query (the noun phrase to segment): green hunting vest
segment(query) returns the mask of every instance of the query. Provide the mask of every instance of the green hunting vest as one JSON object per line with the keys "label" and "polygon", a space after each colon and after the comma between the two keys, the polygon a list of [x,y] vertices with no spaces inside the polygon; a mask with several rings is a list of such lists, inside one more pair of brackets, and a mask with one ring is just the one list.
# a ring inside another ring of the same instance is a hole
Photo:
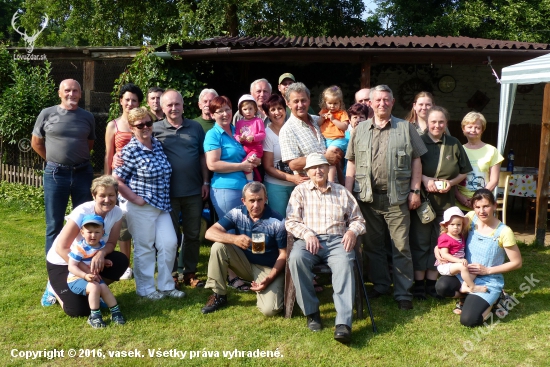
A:
{"label": "green hunting vest", "polygon": [[[388,167],[388,194],[390,205],[399,205],[406,202],[410,191],[412,152],[412,146],[410,141],[409,128],[409,122],[391,116],[391,125],[386,155]],[[370,119],[358,125],[354,135],[354,146],[356,173],[356,180],[360,187],[360,191],[358,197],[362,202],[373,202],[372,187],[372,128],[375,128],[373,119]]]}

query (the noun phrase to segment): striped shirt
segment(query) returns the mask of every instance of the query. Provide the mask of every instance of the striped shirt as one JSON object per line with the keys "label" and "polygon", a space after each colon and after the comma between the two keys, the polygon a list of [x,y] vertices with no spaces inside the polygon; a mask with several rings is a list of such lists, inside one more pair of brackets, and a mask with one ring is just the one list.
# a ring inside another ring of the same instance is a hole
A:
{"label": "striped shirt", "polygon": [[143,145],[134,136],[129,143],[122,150],[121,157],[124,161],[124,165],[115,169],[114,173],[123,180],[133,192],[143,198],[145,202],[156,208],[167,212],[171,211],[170,198],[170,180],[172,169],[169,163],[160,143],[156,138],[152,137],[152,150]]}
{"label": "striped shirt", "polygon": [[[74,260],[78,262],[82,262],[87,265],[90,266],[92,259],[99,251],[105,247],[105,242],[102,240],[99,241],[99,247],[94,247],[90,245],[83,239],[80,241],[72,244],[70,248],[69,256],[69,260]],[[67,283],[75,281],[81,278],[69,272],[67,279]]]}
{"label": "striped shirt", "polygon": [[327,188],[323,193],[316,187],[312,181],[307,181],[297,186],[292,193],[288,204],[286,213],[287,217],[285,223],[287,231],[291,233],[294,237],[303,239],[310,234],[317,235],[331,234],[343,236],[347,230],[351,231],[357,236],[366,232],[365,222],[358,205],[352,194],[341,185],[326,181]]}
{"label": "striped shirt", "polygon": [[307,115],[312,119],[312,124],[316,131],[315,135],[309,125],[293,115],[284,124],[279,133],[279,140],[281,151],[282,161],[287,162],[300,157],[305,157],[311,153],[320,153],[324,154],[326,150],[325,143],[325,139],[321,133],[318,123],[318,116]]}

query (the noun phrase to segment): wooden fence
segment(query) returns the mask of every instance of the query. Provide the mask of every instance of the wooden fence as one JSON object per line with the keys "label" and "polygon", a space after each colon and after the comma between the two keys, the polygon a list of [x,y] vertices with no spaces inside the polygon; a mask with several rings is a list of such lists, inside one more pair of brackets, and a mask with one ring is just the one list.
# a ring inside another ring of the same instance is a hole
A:
{"label": "wooden fence", "polygon": [[14,165],[2,164],[0,171],[0,181],[6,181],[12,183],[17,183],[24,184],[36,187],[41,187],[43,184],[43,178],[41,173],[37,174],[37,170],[29,167],[15,166]]}

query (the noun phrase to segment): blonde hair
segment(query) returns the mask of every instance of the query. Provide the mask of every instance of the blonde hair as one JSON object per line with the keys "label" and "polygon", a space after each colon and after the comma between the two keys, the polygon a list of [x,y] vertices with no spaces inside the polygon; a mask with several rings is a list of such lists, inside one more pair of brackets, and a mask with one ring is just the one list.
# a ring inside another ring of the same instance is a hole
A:
{"label": "blonde hair", "polygon": [[482,128],[482,132],[484,132],[486,128],[487,122],[485,118],[481,113],[477,112],[469,112],[469,113],[465,115],[461,123],[461,127],[463,128],[468,125],[473,124],[478,120],[482,121],[481,122]]}
{"label": "blonde hair", "polygon": [[432,102],[432,105],[435,105],[434,97],[433,96],[430,92],[423,91],[416,94],[414,99],[412,108],[408,114],[404,119],[412,123],[416,122],[417,118],[418,117],[416,112],[414,109],[414,104],[416,104],[418,99],[424,97],[430,98]]}
{"label": "blonde hair", "polygon": [[[466,236],[469,231],[469,218],[465,216],[466,217],[462,217],[463,227],[462,226],[461,236],[466,237]],[[448,229],[447,227],[451,221],[454,217],[458,217],[460,218],[461,217],[457,215],[453,215],[447,223],[441,224],[440,225],[440,234],[447,233],[448,233]]]}
{"label": "blonde hair", "polygon": [[321,109],[325,109],[327,108],[326,103],[326,99],[328,95],[335,97],[339,100],[341,110],[345,110],[345,105],[343,99],[343,93],[340,87],[334,85],[325,89],[322,93],[320,97],[320,104]]}
{"label": "blonde hair", "polygon": [[118,195],[118,182],[113,176],[109,175],[102,175],[92,181],[91,189],[91,193],[93,197],[95,197],[97,192],[98,187],[108,188],[106,187],[112,187],[114,188],[117,195]]}
{"label": "blonde hair", "polygon": [[133,125],[134,122],[143,118],[148,115],[151,119],[151,121],[155,121],[156,117],[151,111],[144,107],[136,107],[138,108],[134,108],[128,112],[128,122],[131,127],[135,126]]}

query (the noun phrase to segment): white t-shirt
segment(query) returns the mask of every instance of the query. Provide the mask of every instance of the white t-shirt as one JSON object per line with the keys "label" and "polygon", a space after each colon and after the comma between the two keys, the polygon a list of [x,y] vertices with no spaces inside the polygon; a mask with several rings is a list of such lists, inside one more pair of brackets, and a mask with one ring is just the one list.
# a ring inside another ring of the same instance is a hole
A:
{"label": "white t-shirt", "polygon": [[[90,201],[80,205],[73,210],[69,215],[65,217],[65,221],[72,220],[80,227],[83,217],[90,214],[95,214],[95,201]],[[104,227],[105,233],[102,238],[103,241],[107,242],[111,230],[115,223],[119,221],[122,217],[122,211],[117,205],[105,216],[104,221],[105,225]],[[67,265],[67,263],[56,251],[56,246],[59,236],[54,241],[49,251],[46,258],[49,263],[56,265]],[[79,232],[73,242],[74,245],[83,239],[83,238]]]}
{"label": "white t-shirt", "polygon": [[[282,161],[281,151],[279,141],[279,136],[272,131],[269,126],[265,130],[266,136],[263,142],[263,150],[268,152],[272,152],[274,157],[273,164],[275,168],[279,169],[280,165]],[[295,184],[291,182],[285,180],[281,180],[271,176],[267,172],[265,175],[265,181],[271,184],[275,184],[285,186],[295,186]],[[290,170],[288,174],[293,174]]]}

